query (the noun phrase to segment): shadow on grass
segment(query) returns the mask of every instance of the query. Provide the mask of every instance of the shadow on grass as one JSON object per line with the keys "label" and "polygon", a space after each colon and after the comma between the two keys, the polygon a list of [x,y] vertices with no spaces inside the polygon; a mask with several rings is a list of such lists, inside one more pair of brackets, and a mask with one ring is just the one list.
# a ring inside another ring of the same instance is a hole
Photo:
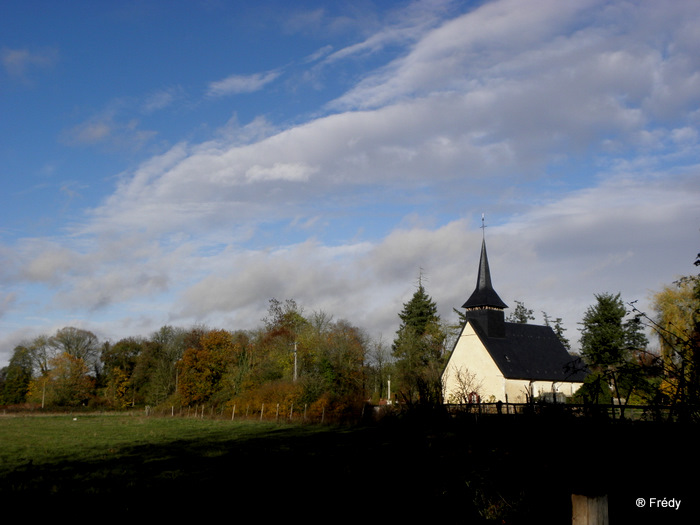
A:
{"label": "shadow on grass", "polygon": [[[571,524],[571,493],[608,494],[610,502],[611,523],[641,522],[652,514],[648,508],[643,516],[632,502],[638,497],[683,498],[692,507],[682,473],[697,470],[696,428],[667,427],[659,425],[611,425],[553,419],[513,419],[502,416],[471,421],[448,421],[402,420],[355,427],[284,427],[242,439],[226,439],[224,435],[124,448],[116,456],[81,462],[66,461],[37,468],[29,464],[3,477],[0,494],[5,505],[31,501],[36,513],[45,510],[50,514],[73,509],[108,517],[216,516],[220,513],[250,513],[267,518],[303,516],[308,521],[406,519],[409,524],[423,519],[450,519],[452,523]],[[675,436],[688,440],[682,461],[657,455],[655,447]],[[662,518],[667,524],[682,515],[665,513]]]}

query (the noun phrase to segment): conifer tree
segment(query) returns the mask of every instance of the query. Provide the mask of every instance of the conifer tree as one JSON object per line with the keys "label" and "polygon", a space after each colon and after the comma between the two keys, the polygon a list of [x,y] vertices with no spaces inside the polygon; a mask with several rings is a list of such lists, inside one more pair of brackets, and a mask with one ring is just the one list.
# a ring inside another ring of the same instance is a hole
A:
{"label": "conifer tree", "polygon": [[2,376],[2,388],[0,391],[0,403],[5,404],[15,404],[24,402],[28,391],[30,382],[32,378],[32,363],[30,351],[25,345],[19,345],[14,350],[7,367],[3,368],[0,372]]}
{"label": "conifer tree", "polygon": [[551,327],[562,344],[570,354],[571,352],[571,345],[569,340],[564,336],[563,332],[567,330],[562,326],[562,318],[559,317],[555,319],[553,325],[551,319],[547,313],[543,311],[542,313],[546,326]]}
{"label": "conifer tree", "polygon": [[508,322],[516,323],[525,324],[535,319],[533,314],[533,310],[527,308],[522,301],[516,301],[516,306],[513,312],[508,315],[505,320]]}
{"label": "conifer tree", "polygon": [[436,404],[442,402],[442,391],[440,379],[444,346],[446,337],[436,305],[424,288],[421,276],[417,289],[410,300],[404,304],[402,311],[398,314],[401,322],[392,346],[392,353],[396,361],[396,369],[398,376],[398,391],[404,403]]}
{"label": "conifer tree", "polygon": [[644,380],[639,363],[636,359],[637,355],[645,350],[648,342],[641,325],[636,318],[625,320],[627,313],[619,294],[605,294],[595,295],[597,303],[586,310],[582,323],[580,344],[582,356],[593,373],[586,379],[589,398],[600,401],[600,394],[606,395],[607,388],[620,403],[623,398],[628,399],[636,392],[644,388]]}

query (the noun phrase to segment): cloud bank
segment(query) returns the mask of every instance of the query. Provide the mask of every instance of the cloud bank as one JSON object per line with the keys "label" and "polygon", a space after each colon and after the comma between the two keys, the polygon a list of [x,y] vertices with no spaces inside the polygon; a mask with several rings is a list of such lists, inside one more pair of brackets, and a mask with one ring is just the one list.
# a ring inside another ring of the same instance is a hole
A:
{"label": "cloud bank", "polygon": [[[27,332],[12,314],[25,307],[46,320],[39,330],[80,322],[106,337],[124,337],[165,324],[202,322],[228,329],[257,327],[270,298],[294,298],[308,310],[323,310],[390,339],[398,326],[397,313],[413,293],[419,273],[447,321],[474,288],[481,239],[480,216],[486,213],[486,237],[495,288],[508,305],[520,300],[536,311],[562,318],[574,344],[578,338],[576,324],[596,293],[620,291],[624,300],[647,300],[650,292],[692,270],[700,222],[700,183],[698,137],[700,90],[700,6],[694,2],[580,2],[496,0],[449,19],[437,7],[431,19],[406,16],[400,26],[383,27],[353,45],[323,55],[321,67],[400,41],[403,52],[369,71],[313,116],[294,124],[269,123],[251,138],[245,127],[198,142],[183,140],[122,174],[111,195],[93,207],[60,238],[27,238],[0,248],[8,264],[0,275],[8,290],[0,298],[7,344]],[[237,74],[209,84],[204,97],[220,97],[253,92],[284,78],[283,70],[243,76]],[[83,140],[106,133],[102,120],[77,130]],[[166,107],[180,91],[169,91],[151,99],[151,107]]]}

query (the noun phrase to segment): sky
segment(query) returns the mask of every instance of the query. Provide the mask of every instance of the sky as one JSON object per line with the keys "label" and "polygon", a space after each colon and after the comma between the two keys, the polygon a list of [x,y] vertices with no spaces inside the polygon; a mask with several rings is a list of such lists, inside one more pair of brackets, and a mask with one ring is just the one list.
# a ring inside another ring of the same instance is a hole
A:
{"label": "sky", "polygon": [[481,241],[485,235],[494,288],[512,310],[520,300],[542,321],[542,312],[561,319],[575,348],[583,314],[600,293],[615,293],[648,312],[652,293],[697,270],[692,264],[700,247],[700,3],[696,1],[515,0],[457,1],[448,0],[324,2],[320,1],[7,1],[0,5],[0,367],[5,365],[16,345],[69,325],[89,330],[105,341],[150,334],[165,325],[243,330],[259,328],[271,299],[293,299],[308,313],[321,311],[364,329],[372,339],[391,343],[399,324],[398,314],[421,282],[448,322],[475,288]]}

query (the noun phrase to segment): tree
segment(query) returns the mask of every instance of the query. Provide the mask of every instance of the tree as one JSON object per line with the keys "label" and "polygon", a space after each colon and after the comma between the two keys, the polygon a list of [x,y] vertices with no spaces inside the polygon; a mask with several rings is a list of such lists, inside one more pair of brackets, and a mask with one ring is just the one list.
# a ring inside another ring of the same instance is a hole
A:
{"label": "tree", "polygon": [[676,281],[673,286],[667,286],[653,296],[652,306],[655,314],[650,324],[658,338],[661,351],[660,359],[663,370],[662,392],[672,403],[687,406],[700,404],[700,276],[686,276]]}
{"label": "tree", "polygon": [[99,361],[99,341],[96,335],[89,331],[73,327],[66,327],[58,330],[48,341],[48,345],[54,350],[54,356],[64,353],[82,360],[87,366],[91,368],[95,376],[100,372]]}
{"label": "tree", "polygon": [[592,372],[586,383],[584,393],[589,399],[599,401],[607,386],[620,404],[631,397],[635,392],[643,390],[646,385],[639,359],[640,354],[646,350],[647,340],[642,330],[643,328],[637,317],[625,320],[627,313],[619,294],[614,295],[607,293],[596,295],[597,303],[586,310],[582,323],[580,344],[582,356]]}
{"label": "tree", "polygon": [[178,365],[179,374],[178,393],[183,404],[188,405],[207,402],[218,392],[221,380],[227,369],[228,364],[232,362],[235,349],[232,333],[224,330],[212,330],[203,334],[196,340],[191,340],[191,346],[188,347]]}
{"label": "tree", "polygon": [[48,373],[33,380],[30,384],[28,398],[35,402],[41,402],[42,406],[46,405],[65,406],[77,406],[87,403],[94,394],[94,378],[89,376],[89,368],[84,359],[65,352],[63,352],[50,360],[50,369]]}
{"label": "tree", "polygon": [[391,373],[391,351],[388,345],[381,339],[373,341],[368,349],[367,355],[368,367],[368,379],[372,393],[373,402],[378,403],[380,399],[388,397],[388,390]]}
{"label": "tree", "polygon": [[14,350],[9,362],[8,366],[3,369],[3,376],[2,389],[0,392],[0,404],[17,404],[25,402],[32,376],[33,365],[31,351],[26,345],[18,345]]}
{"label": "tree", "polygon": [[408,302],[403,305],[403,309],[398,315],[401,320],[401,324],[399,328],[399,333],[406,328],[410,328],[418,334],[422,334],[427,332],[433,324],[439,323],[440,319],[437,313],[437,305],[427,293],[423,285],[421,280],[419,280],[419,285],[416,291]]}
{"label": "tree", "polygon": [[47,374],[49,370],[49,360],[53,357],[53,353],[49,343],[49,336],[43,335],[39,335],[32,340],[26,347],[29,351],[32,363],[33,375],[38,376]]}
{"label": "tree", "polygon": [[184,329],[165,325],[151,335],[148,340],[142,343],[142,349],[136,360],[131,379],[136,402],[155,406],[164,402],[176,391],[177,381],[177,362],[182,356],[187,346],[186,337],[189,333]]}
{"label": "tree", "polygon": [[126,371],[130,374],[133,370],[143,347],[144,340],[136,337],[127,337],[114,344],[108,342],[103,345],[100,357],[103,369],[107,371],[114,368],[119,368]]}
{"label": "tree", "polygon": [[475,373],[470,372],[466,367],[455,370],[454,384],[455,386],[451,391],[447,402],[453,404],[468,405],[477,401],[480,397],[483,385]]}
{"label": "tree", "polygon": [[506,321],[516,323],[525,324],[535,319],[533,315],[533,310],[529,309],[525,306],[523,302],[515,300],[516,306],[513,312],[506,317]]}
{"label": "tree", "polygon": [[145,343],[143,339],[131,337],[119,340],[116,344],[104,343],[100,357],[103,369],[104,391],[105,400],[112,405],[122,408],[135,403],[135,397],[134,386],[132,382],[132,375]]}
{"label": "tree", "polygon": [[260,371],[263,378],[270,380],[290,378],[298,378],[303,361],[309,349],[304,346],[302,340],[310,325],[309,321],[303,316],[303,309],[292,299],[287,299],[283,303],[274,298],[269,301],[268,315],[263,319],[264,329],[260,336],[260,343],[258,349],[263,367]]}
{"label": "tree", "polygon": [[230,401],[244,392],[248,385],[248,381],[252,373],[253,369],[254,358],[253,358],[255,347],[249,333],[245,331],[237,331],[232,333],[232,339],[234,350],[231,359],[228,363],[224,374],[220,382],[221,387],[217,395],[218,400],[222,402]]}
{"label": "tree", "polygon": [[269,300],[268,314],[263,320],[266,330],[276,335],[285,335],[293,340],[296,335],[308,322],[303,315],[303,308],[297,305],[295,299],[286,299],[284,303],[274,298]]}
{"label": "tree", "polygon": [[568,339],[564,336],[563,332],[567,330],[562,326],[562,318],[555,318],[553,326],[551,320],[551,319],[547,313],[543,311],[542,313],[546,326],[551,327],[562,344],[567,350],[567,351],[571,353],[571,345]]}
{"label": "tree", "polygon": [[392,346],[392,355],[396,359],[397,385],[398,393],[404,402],[411,404],[415,403],[432,405],[442,403],[442,386],[440,377],[443,363],[446,334],[437,311],[436,304],[426,292],[420,278],[419,285],[412,297],[403,307],[399,315],[401,323]]}

